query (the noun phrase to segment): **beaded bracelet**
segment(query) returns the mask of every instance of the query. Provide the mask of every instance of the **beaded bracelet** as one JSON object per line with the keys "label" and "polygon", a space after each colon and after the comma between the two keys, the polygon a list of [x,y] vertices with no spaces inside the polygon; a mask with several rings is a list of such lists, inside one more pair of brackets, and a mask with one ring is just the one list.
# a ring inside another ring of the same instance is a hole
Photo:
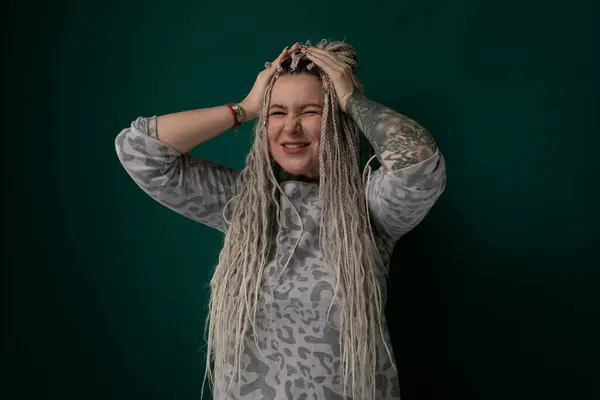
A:
{"label": "beaded bracelet", "polygon": [[238,104],[227,104],[234,117],[235,122],[234,124],[235,132],[235,136],[237,136],[238,131],[238,127],[242,125],[242,124],[245,120],[245,110]]}

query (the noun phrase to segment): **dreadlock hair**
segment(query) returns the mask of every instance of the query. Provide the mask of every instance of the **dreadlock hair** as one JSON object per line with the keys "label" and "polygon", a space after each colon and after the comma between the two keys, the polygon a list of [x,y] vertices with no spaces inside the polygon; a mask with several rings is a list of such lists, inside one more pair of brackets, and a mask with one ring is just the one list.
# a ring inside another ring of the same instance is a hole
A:
{"label": "dreadlock hair", "polygon": [[[374,400],[376,391],[377,337],[383,337],[382,317],[384,306],[384,290],[383,268],[372,233],[366,205],[365,190],[360,164],[360,131],[349,115],[342,114],[333,84],[328,75],[298,51],[282,62],[267,88],[259,120],[254,129],[255,139],[241,174],[242,185],[212,280],[206,335],[207,344],[206,373],[213,385],[213,391],[232,394],[233,384],[241,382],[241,362],[246,337],[253,335],[256,342],[256,317],[261,304],[261,286],[265,267],[274,255],[273,237],[277,235],[280,224],[279,195],[283,193],[278,180],[279,167],[270,156],[267,137],[268,111],[273,84],[280,76],[294,74],[311,74],[320,78],[323,85],[324,102],[319,150],[319,199],[321,203],[319,242],[326,261],[333,269],[336,282],[332,304],[336,303],[339,317],[336,323],[339,332],[341,380],[345,398],[347,394],[361,400]],[[333,52],[356,72],[358,63],[355,50],[345,42],[322,40],[316,46]],[[390,350],[382,339],[391,360]]]}

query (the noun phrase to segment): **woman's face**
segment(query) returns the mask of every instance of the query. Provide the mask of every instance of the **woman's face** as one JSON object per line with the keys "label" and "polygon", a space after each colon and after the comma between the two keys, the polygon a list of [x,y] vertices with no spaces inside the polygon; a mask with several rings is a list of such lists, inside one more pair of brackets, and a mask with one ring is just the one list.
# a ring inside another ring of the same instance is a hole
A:
{"label": "woman's face", "polygon": [[[276,80],[273,87],[268,112],[268,137],[270,154],[277,163],[289,174],[295,176],[302,176],[312,179],[318,178],[319,172],[319,145],[321,133],[321,124],[323,105],[323,92],[321,80],[316,76],[305,74],[300,75],[284,75]],[[293,148],[292,144],[302,144],[303,147]]]}

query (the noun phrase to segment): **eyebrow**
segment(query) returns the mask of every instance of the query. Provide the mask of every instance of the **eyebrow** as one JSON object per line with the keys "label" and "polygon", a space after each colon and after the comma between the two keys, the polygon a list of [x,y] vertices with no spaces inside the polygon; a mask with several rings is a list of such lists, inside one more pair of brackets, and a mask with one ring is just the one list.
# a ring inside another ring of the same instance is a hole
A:
{"label": "eyebrow", "polygon": [[[308,103],[298,107],[301,109],[303,109],[311,107],[322,108],[322,105],[315,103]],[[287,109],[287,107],[283,105],[279,104],[271,104],[269,108],[270,109],[278,108],[281,109]]]}

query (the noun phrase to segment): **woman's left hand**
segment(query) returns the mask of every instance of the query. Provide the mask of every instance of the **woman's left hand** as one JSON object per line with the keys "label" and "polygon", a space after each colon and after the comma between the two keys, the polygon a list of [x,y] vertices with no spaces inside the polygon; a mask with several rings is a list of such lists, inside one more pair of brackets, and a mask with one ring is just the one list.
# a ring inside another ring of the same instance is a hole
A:
{"label": "woman's left hand", "polygon": [[316,65],[328,74],[334,86],[342,111],[346,112],[346,104],[353,92],[355,87],[362,91],[362,86],[353,73],[350,66],[344,62],[333,53],[327,50],[319,48],[302,46],[301,50],[303,54]]}

